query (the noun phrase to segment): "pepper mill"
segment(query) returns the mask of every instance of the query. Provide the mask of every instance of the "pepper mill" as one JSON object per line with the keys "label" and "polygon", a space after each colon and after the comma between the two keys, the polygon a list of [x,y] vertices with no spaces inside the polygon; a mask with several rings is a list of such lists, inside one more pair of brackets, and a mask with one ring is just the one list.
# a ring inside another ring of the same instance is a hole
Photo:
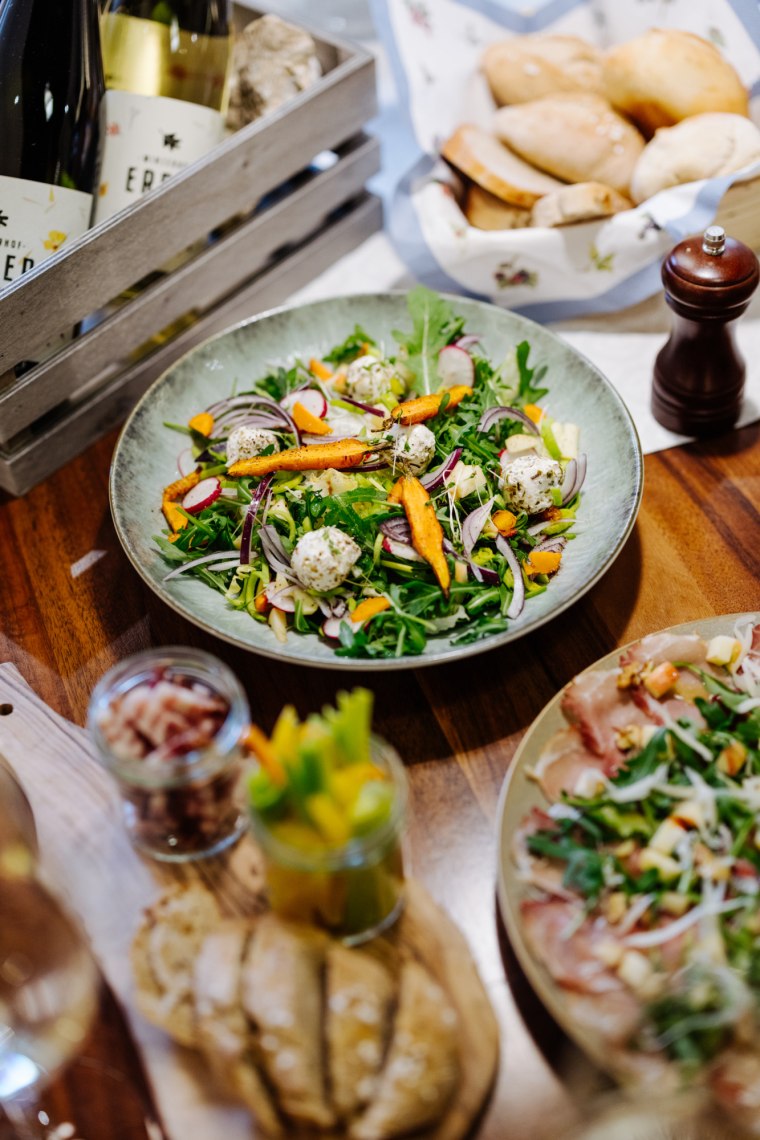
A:
{"label": "pepper mill", "polygon": [[651,404],[654,417],[663,426],[679,434],[701,436],[716,434],[731,428],[739,417],[745,377],[745,364],[735,345],[731,324],[745,311],[760,279],[760,268],[755,253],[740,241],[727,237],[722,227],[713,224],[701,235],[690,237],[676,245],[664,261],[661,274],[667,303],[675,314],[671,335],[655,360]]}

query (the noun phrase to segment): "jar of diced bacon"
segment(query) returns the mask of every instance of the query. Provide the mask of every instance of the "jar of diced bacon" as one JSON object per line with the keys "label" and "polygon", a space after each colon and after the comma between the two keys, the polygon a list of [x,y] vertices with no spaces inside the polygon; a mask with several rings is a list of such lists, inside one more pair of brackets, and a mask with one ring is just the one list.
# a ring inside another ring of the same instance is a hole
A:
{"label": "jar of diced bacon", "polygon": [[243,756],[242,741],[250,721],[248,702],[242,687],[229,668],[210,654],[189,648],[171,647],[147,651],[126,659],[106,673],[93,691],[88,712],[88,727],[102,762],[113,776],[120,791],[125,824],[134,845],[156,859],[175,862],[191,860],[215,854],[232,844],[246,831],[247,823],[239,788]]}

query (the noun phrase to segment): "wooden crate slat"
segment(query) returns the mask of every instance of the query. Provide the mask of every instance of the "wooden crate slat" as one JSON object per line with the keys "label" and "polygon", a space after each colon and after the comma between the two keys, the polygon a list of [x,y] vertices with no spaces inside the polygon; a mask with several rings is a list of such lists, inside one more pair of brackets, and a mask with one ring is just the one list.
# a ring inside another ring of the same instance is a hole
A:
{"label": "wooden crate slat", "polygon": [[358,48],[309,89],[273,113],[235,133],[199,161],[120,214],[89,231],[78,240],[7,287],[0,299],[0,376],[56,334],[71,327],[118,294],[239,213],[249,212],[257,200],[302,170],[319,151],[335,148],[359,131],[377,109],[373,56]]}
{"label": "wooden crate slat", "polygon": [[281,304],[293,293],[382,226],[382,204],[374,195],[366,193],[340,217],[228,298],[212,309],[199,321],[146,359],[126,370],[64,415],[60,410],[45,419],[14,452],[0,450],[0,487],[15,495],[22,495],[78,454],[103,434],[123,420],[139,397],[156,377],[180,355],[217,332],[255,313]]}
{"label": "wooden crate slat", "polygon": [[273,255],[283,246],[304,241],[324,220],[331,211],[357,195],[379,167],[379,143],[361,135],[340,152],[338,162],[329,169],[306,178],[301,185],[213,245],[183,267],[154,284],[90,332],[17,381],[0,394],[0,443],[6,443],[35,420],[85,387],[93,388],[96,378],[111,370],[133,349],[192,309],[204,312],[269,263]]}

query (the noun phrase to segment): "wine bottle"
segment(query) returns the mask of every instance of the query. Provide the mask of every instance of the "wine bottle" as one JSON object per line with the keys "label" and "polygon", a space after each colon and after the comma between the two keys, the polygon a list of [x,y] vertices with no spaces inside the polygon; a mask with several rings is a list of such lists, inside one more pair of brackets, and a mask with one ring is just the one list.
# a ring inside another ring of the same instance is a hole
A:
{"label": "wine bottle", "polygon": [[104,88],[98,21],[98,0],[0,0],[0,289],[81,235],[90,225],[98,143],[98,111]]}
{"label": "wine bottle", "polygon": [[106,85],[101,173],[95,220],[100,221],[128,205],[207,152],[223,138],[232,47],[228,0],[106,0],[101,26]]}

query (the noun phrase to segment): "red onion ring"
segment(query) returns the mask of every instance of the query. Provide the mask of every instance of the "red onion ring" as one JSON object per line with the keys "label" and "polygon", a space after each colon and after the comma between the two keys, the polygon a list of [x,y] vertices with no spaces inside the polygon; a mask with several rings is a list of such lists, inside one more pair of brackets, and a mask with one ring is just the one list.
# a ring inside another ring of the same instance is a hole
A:
{"label": "red onion ring", "polygon": [[527,415],[519,409],[504,406],[500,406],[486,410],[478,424],[478,432],[487,432],[498,422],[506,418],[520,423],[533,434],[540,435],[539,429]]}
{"label": "red onion ring", "polygon": [[445,478],[449,475],[456,465],[462,453],[462,448],[455,448],[443,462],[440,466],[422,477],[420,481],[425,488],[429,491],[436,489],[444,483]]}
{"label": "red onion ring", "polygon": [[506,613],[506,617],[512,619],[519,616],[525,604],[525,585],[520,564],[508,541],[500,534],[495,541],[497,548],[504,556],[513,575],[513,596]]}

